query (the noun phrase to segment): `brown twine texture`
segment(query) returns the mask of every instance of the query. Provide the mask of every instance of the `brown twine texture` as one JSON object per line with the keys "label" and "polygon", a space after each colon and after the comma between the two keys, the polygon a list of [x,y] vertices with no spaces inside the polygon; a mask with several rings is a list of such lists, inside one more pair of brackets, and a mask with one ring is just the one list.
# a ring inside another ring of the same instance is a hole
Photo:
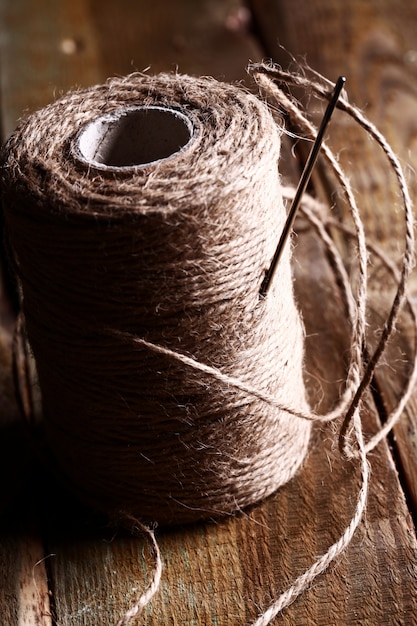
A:
{"label": "brown twine texture", "polygon": [[[311,422],[344,418],[340,444],[345,455],[358,459],[362,480],[353,517],[337,542],[257,619],[256,626],[265,626],[303,591],[348,546],[366,505],[369,474],[366,455],[396,422],[412,391],[417,375],[414,361],[406,389],[382,431],[364,443],[360,418],[361,402],[405,300],[406,279],[413,265],[413,220],[407,186],[398,160],[380,133],[344,99],[339,103],[383,148],[400,184],[405,216],[405,253],[400,271],[379,250],[373,250],[397,281],[398,289],[377,348],[364,369],[362,350],[365,345],[368,249],[356,201],[347,178],[326,145],[322,150],[340,183],[351,211],[354,230],[337,225],[357,241],[359,272],[355,293],[327,228],[336,221],[313,199],[306,197],[302,209],[329,250],[352,328],[350,361],[345,387],[336,406],[326,415],[312,414],[306,403],[302,377],[303,331],[292,293],[289,249],[283,256],[268,297],[259,301],[258,291],[286,218],[281,195],[291,199],[294,190],[282,189],[277,172],[280,131],[267,106],[242,90],[207,79],[162,75],[155,77],[134,75],[67,96],[22,123],[3,150],[3,192],[8,239],[23,292],[25,322],[37,365],[43,400],[45,437],[77,492],[94,506],[113,513],[124,510],[123,521],[146,535],[155,563],[152,581],[139,600],[117,623],[126,626],[157,592],[161,573],[161,560],[153,532],[136,519],[174,523],[227,514],[266,496],[291,478],[306,454]],[[180,107],[193,122],[198,138],[181,154],[151,167],[114,174],[82,164],[74,156],[74,142],[80,128],[104,113],[137,104]],[[328,99],[332,86],[319,76],[314,81],[261,64],[250,68],[263,91],[280,106],[303,135],[312,139],[317,131],[279,85],[297,85]],[[417,317],[411,301],[407,302],[414,324]]]}
{"label": "brown twine texture", "polygon": [[[258,99],[238,89],[209,80],[163,75],[156,77],[135,76],[115,80],[92,90],[71,94],[26,120],[6,145],[3,184],[8,237],[16,257],[28,337],[35,356],[42,393],[45,435],[51,451],[86,502],[106,512],[124,510],[144,521],[179,523],[227,514],[265,497],[291,478],[305,456],[311,425],[188,365],[188,357],[252,385],[261,393],[273,395],[300,411],[307,411],[302,375],[303,329],[293,299],[289,252],[285,255],[269,299],[259,301],[258,290],[285,219],[277,167],[281,136],[268,109]],[[181,107],[195,124],[199,135],[185,152],[158,164],[117,175],[91,168],[76,159],[73,148],[79,129],[95,117],[133,104]],[[175,361],[164,349],[182,355]]]}

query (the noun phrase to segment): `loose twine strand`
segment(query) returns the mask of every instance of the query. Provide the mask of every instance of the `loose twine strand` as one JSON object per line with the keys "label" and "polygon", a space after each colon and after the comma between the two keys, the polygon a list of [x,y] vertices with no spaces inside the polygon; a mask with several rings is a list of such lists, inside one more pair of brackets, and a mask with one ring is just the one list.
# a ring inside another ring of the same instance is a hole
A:
{"label": "loose twine strand", "polygon": [[[393,332],[400,312],[406,298],[406,285],[415,262],[414,251],[414,220],[412,203],[404,173],[399,160],[386,139],[370,121],[355,107],[342,97],[337,104],[337,108],[343,110],[367,132],[383,150],[397,179],[403,203],[405,228],[405,243],[401,271],[396,273],[397,279],[397,288],[391,308],[382,330],[379,342],[367,364],[359,385],[347,410],[342,432],[346,432],[349,423],[366,390],[369,386],[381,357]],[[251,65],[250,70],[262,88],[289,112],[290,118],[306,132],[311,139],[315,138],[316,130],[274,81],[278,81],[282,84],[301,87],[329,100],[331,96],[328,89],[329,81],[314,71],[320,82],[313,81],[299,74],[293,74],[265,64]],[[323,150],[326,159],[338,178],[342,189],[346,195],[356,231],[359,261],[359,283],[356,309],[358,326],[352,337],[354,351],[359,363],[362,359],[362,349],[365,344],[367,289],[367,252],[365,234],[353,192],[348,179],[341,169],[335,157],[325,144]],[[390,431],[398,420],[411,395],[417,379],[417,353],[415,353],[411,371],[406,386],[397,405],[387,418],[384,426],[365,446],[366,453],[371,451]],[[339,273],[346,294],[350,292],[349,284],[344,273]],[[392,268],[389,258],[381,253],[379,255],[387,267]],[[356,377],[358,368],[351,365],[354,370],[351,377]],[[408,299],[408,304],[413,311],[413,321],[415,321],[414,308]],[[329,242],[325,240],[329,250]]]}
{"label": "loose twine strand", "polygon": [[[406,288],[408,278],[414,266],[414,221],[411,200],[403,170],[398,158],[383,135],[378,130],[357,108],[349,104],[345,98],[341,98],[337,106],[351,117],[374,139],[384,152],[396,176],[402,198],[405,226],[405,245],[400,272],[386,254],[374,245],[367,243],[363,225],[355,197],[348,179],[334,155],[325,143],[322,148],[326,160],[334,172],[347,199],[354,226],[354,231],[332,218],[324,215],[325,207],[306,194],[301,209],[316,230],[331,257],[334,270],[342,290],[347,313],[352,329],[351,343],[352,349],[344,391],[337,405],[325,415],[300,411],[285,405],[279,399],[260,392],[246,383],[189,357],[138,338],[133,339],[151,350],[178,360],[194,369],[210,375],[222,383],[234,387],[271,405],[302,419],[323,422],[332,421],[344,415],[344,420],[340,434],[341,448],[348,458],[357,457],[360,465],[361,483],[355,510],[348,525],[338,540],[254,621],[252,626],[266,626],[301,594],[306,591],[320,574],[345,551],[361,521],[367,502],[370,472],[367,456],[389,433],[398,421],[413,392],[417,379],[417,313],[413,301],[407,297]],[[414,356],[406,385],[399,400],[380,429],[365,444],[363,435],[360,411],[361,399],[368,388],[380,360],[395,329],[395,325],[405,301],[412,319],[414,330]],[[255,64],[248,69],[263,91],[283,108],[291,121],[310,139],[314,139],[318,130],[302,113],[300,107],[292,101],[278,85],[301,87],[326,99],[331,97],[331,83],[316,73],[317,82],[303,76],[286,72],[275,66]],[[366,331],[367,277],[368,250],[376,255],[395,279],[397,284],[396,292],[378,343],[363,372],[361,370]],[[357,294],[355,299],[341,256],[327,230],[329,226],[337,227],[350,237],[356,240],[358,248],[359,274]],[[284,198],[292,199],[296,190],[291,188],[283,188]],[[356,450],[352,445],[352,438],[356,444]],[[126,622],[119,622],[117,626],[121,626]]]}
{"label": "loose twine strand", "polygon": [[[402,199],[405,225],[405,247],[400,270],[378,247],[367,243],[359,209],[348,179],[327,145],[323,145],[323,155],[333,172],[345,196],[353,222],[353,230],[329,216],[325,207],[307,195],[303,198],[302,210],[325,246],[342,293],[342,298],[351,329],[351,352],[344,389],[336,405],[325,416],[282,402],[282,398],[256,387],[238,376],[230,375],[220,369],[171,347],[165,346],[123,330],[106,329],[108,334],[115,336],[122,342],[144,348],[151,353],[158,354],[211,378],[225,388],[238,390],[280,411],[310,422],[329,422],[343,417],[343,423],[340,433],[340,447],[346,457],[357,460],[361,477],[361,484],[352,518],[338,540],[274,602],[258,618],[252,626],[266,626],[312,584],[316,577],[338,558],[350,543],[363,515],[367,500],[369,477],[367,455],[390,431],[398,420],[413,391],[417,378],[417,316],[414,304],[406,294],[406,284],[414,263],[414,239],[412,205],[401,164],[386,140],[359,110],[349,104],[345,98],[341,98],[337,106],[352,118],[380,145],[397,179]],[[401,396],[382,427],[366,443],[363,436],[361,420],[362,399],[371,382],[381,358],[394,331],[397,320],[405,302],[415,329],[415,349],[407,382]],[[264,64],[253,64],[249,69],[264,94],[284,111],[293,125],[307,138],[314,139],[317,131],[313,124],[306,118],[298,104],[293,101],[281,87],[299,87],[325,100],[331,97],[332,85],[324,78],[316,74],[313,80],[302,75],[286,72],[277,67]],[[366,342],[366,319],[368,278],[367,273],[368,251],[377,256],[397,283],[396,293],[376,347],[364,366],[363,353]],[[141,533],[147,540],[154,565],[150,583],[138,600],[117,622],[117,626],[126,626],[142,612],[159,588],[162,569],[162,560],[153,530],[129,515],[124,513],[123,518],[132,531]],[[328,230],[335,226],[356,242],[358,253],[358,283],[354,294],[341,257]],[[293,197],[294,189],[284,187],[283,194],[288,199]],[[66,182],[63,176],[59,182],[64,187]]]}
{"label": "loose twine strand", "polygon": [[158,544],[155,537],[154,530],[139,521],[139,520],[124,512],[119,514],[117,522],[124,521],[125,526],[129,529],[132,534],[136,534],[144,537],[147,541],[150,547],[151,556],[154,563],[152,578],[147,587],[138,600],[120,619],[115,626],[128,626],[132,619],[136,618],[141,612],[144,607],[150,602],[152,598],[158,591],[162,574],[162,560]]}

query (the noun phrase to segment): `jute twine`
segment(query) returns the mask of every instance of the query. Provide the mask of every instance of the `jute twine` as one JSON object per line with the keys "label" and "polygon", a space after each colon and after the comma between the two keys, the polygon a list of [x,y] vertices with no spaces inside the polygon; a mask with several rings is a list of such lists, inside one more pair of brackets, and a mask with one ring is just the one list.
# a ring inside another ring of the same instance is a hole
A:
{"label": "jute twine", "polygon": [[[285,221],[282,193],[289,199],[294,190],[282,188],[277,171],[281,131],[266,104],[241,89],[208,79],[163,75],[153,77],[134,74],[88,90],[72,93],[22,122],[3,150],[2,186],[9,251],[21,286],[24,321],[36,361],[42,395],[44,432],[47,444],[79,496],[95,507],[120,517],[125,525],[147,535],[155,565],[151,583],[139,600],[117,623],[122,626],[136,617],[158,589],[161,575],[161,556],[152,530],[144,522],[176,523],[229,514],[270,494],[291,478],[305,458],[312,421],[327,421],[342,417],[341,448],[348,457],[357,458],[363,480],[352,519],[338,541],[260,616],[255,625],[264,626],[295,599],[348,545],[366,506],[369,473],[366,455],[398,420],[417,378],[415,362],[402,398],[379,434],[364,443],[360,417],[362,398],[393,329],[404,299],[406,281],[414,260],[411,204],[400,163],[383,137],[358,111],[342,99],[339,106],[357,120],[382,146],[398,178],[405,214],[405,250],[400,271],[377,250],[377,254],[398,283],[397,293],[377,347],[364,368],[362,351],[365,344],[367,285],[367,246],[356,202],[347,179],[327,146],[323,152],[344,190],[355,229],[339,226],[357,241],[359,265],[358,283],[354,293],[339,255],[326,227],[335,220],[314,199],[306,198],[302,209],[327,247],[341,288],[352,331],[350,360],[345,387],[336,406],[326,415],[315,415],[306,404],[303,380],[303,330],[293,297],[288,246],[266,299],[259,299],[259,289]],[[83,128],[110,113],[120,120],[120,112],[139,105],[165,107],[189,120],[190,141],[171,157],[139,167],[110,164],[79,152]],[[297,84],[327,99],[332,87],[320,77],[313,81],[262,64],[250,68],[263,91],[283,108],[297,129],[309,138],[317,132],[298,107],[277,84]],[[413,303],[407,302],[415,325]]]}
{"label": "jute twine", "polygon": [[[79,495],[96,508],[112,513],[122,510],[142,520],[172,524],[225,515],[265,497],[291,478],[305,456],[311,425],[268,404],[189,365],[188,358],[252,385],[261,393],[275,395],[298,411],[307,410],[302,374],[304,333],[293,299],[289,251],[281,264],[271,297],[261,302],[258,290],[285,219],[277,168],[281,135],[268,109],[255,97],[235,88],[207,79],[162,75],[156,77],[136,76],[113,80],[102,86],[69,95],[29,118],[20,126],[5,148],[3,183],[7,228],[22,289],[25,324],[40,376],[46,441]],[[186,149],[168,159],[143,167],[101,168],[79,159],[79,131],[99,116],[137,105],[160,105],[185,112],[196,134]]]}

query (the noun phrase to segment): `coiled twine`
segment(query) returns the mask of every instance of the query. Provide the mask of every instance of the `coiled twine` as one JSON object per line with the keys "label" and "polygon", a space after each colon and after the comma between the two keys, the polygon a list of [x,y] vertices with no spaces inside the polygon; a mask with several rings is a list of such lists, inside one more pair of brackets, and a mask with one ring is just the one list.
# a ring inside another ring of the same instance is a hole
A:
{"label": "coiled twine", "polygon": [[2,185],[7,236],[21,288],[25,325],[36,363],[42,396],[44,436],[50,451],[77,494],[96,508],[111,513],[123,510],[145,521],[179,523],[228,514],[269,495],[293,476],[306,454],[311,424],[189,365],[190,358],[281,399],[284,406],[307,410],[303,380],[303,327],[293,299],[289,246],[284,254],[267,297],[259,299],[259,289],[285,221],[278,169],[281,133],[267,107],[255,97],[234,86],[180,75],[134,75],[83,91],[71,93],[22,122],[3,150]]}

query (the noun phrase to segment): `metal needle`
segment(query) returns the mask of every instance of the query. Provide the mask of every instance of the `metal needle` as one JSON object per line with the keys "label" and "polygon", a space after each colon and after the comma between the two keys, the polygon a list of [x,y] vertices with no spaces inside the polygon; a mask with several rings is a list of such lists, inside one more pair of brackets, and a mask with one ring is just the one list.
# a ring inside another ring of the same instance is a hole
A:
{"label": "metal needle", "polygon": [[346,81],[346,77],[340,76],[337,81],[332,97],[327,107],[318,131],[317,136],[313,145],[306,163],[287,217],[280,239],[270,266],[263,280],[260,290],[260,297],[265,298],[270,285],[295,219],[296,213],[299,207],[303,193],[304,193],[308,183],[322,144],[325,132],[341,92]]}

